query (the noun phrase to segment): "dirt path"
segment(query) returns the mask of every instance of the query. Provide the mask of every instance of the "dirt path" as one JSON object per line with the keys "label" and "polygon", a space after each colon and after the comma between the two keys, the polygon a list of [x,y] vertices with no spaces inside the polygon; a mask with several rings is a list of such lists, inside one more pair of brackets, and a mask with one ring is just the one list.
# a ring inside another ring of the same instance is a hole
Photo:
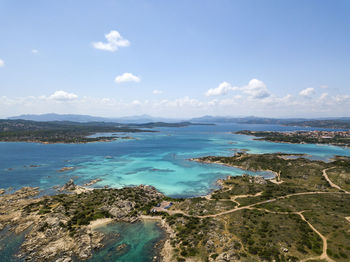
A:
{"label": "dirt path", "polygon": [[282,212],[272,211],[267,209],[261,208],[253,208],[256,209],[261,210],[269,213],[278,214],[286,214],[284,215],[292,214],[296,214],[300,216],[302,220],[306,222],[311,229],[317,234],[319,235],[322,240],[323,244],[322,254],[320,256],[309,258],[307,258],[301,261],[318,260],[324,260],[328,261],[333,262],[334,260],[328,257],[327,252],[327,238],[320,233],[311,223],[307,221],[302,213],[306,211],[296,212]]}
{"label": "dirt path", "polygon": [[[251,209],[251,208],[259,205],[268,203],[287,198],[294,196],[306,195],[323,194],[340,194],[343,192],[325,192],[321,191],[319,192],[305,192],[295,193],[270,199],[268,200],[258,202],[250,205],[239,207],[236,206],[235,208],[221,212],[215,214],[199,216],[193,216],[191,217],[205,218],[211,217],[215,217],[228,214],[239,211],[240,210],[247,209]],[[166,212],[170,214],[171,215],[180,214],[190,217],[192,216],[180,210],[163,210]]]}
{"label": "dirt path", "polygon": [[[261,208],[257,208],[256,206],[260,205],[295,196],[307,195],[324,194],[341,194],[343,193],[350,194],[350,192],[344,190],[340,187],[332,182],[329,178],[326,172],[331,168],[321,170],[324,177],[332,188],[333,187],[343,192],[325,192],[321,191],[311,192],[303,192],[290,194],[283,196],[277,197],[267,200],[261,201],[256,203],[241,207],[239,202],[235,199],[239,198],[250,197],[254,197],[258,196],[262,194],[262,192],[260,192],[255,195],[240,195],[231,197],[231,201],[237,204],[235,208],[214,214],[209,215],[197,216],[193,216],[199,218],[213,218],[246,209],[258,209],[263,210],[270,213],[281,214],[296,214],[300,216],[302,220],[306,222],[311,229],[321,238],[323,243],[322,253],[320,256],[304,259],[300,261],[319,260],[325,260],[329,262],[334,262],[334,260],[330,258],[327,254],[327,238],[320,233],[310,222],[306,220],[303,214],[301,214],[305,211],[297,212],[281,212],[271,211],[267,209]],[[180,210],[166,210],[170,215],[179,214],[190,217],[190,215]],[[345,218],[350,221],[350,217]]]}
{"label": "dirt path", "polygon": [[236,208],[240,206],[240,204],[236,199],[240,198],[255,197],[262,195],[263,192],[259,192],[253,195],[249,194],[243,195],[239,195],[233,196],[229,199],[233,202],[237,204]]}
{"label": "dirt path", "polygon": [[323,172],[323,176],[327,181],[330,185],[332,187],[345,192],[345,193],[350,194],[350,192],[347,191],[343,189],[339,186],[333,183],[329,178],[326,172],[328,170],[332,168],[327,168],[329,169],[324,169]]}
{"label": "dirt path", "polygon": [[[263,204],[268,203],[294,196],[306,195],[319,194],[338,194],[343,192],[303,192],[301,193],[296,193],[283,196],[268,200],[262,201],[246,206],[240,207],[236,207],[233,209],[221,212],[216,214],[201,216],[194,216],[200,218],[206,218],[210,217],[214,218],[218,216],[229,214],[240,210],[247,209],[255,209],[262,210],[266,212],[277,214],[296,214],[300,216],[302,220],[306,222],[311,229],[322,239],[323,245],[322,253],[320,256],[307,258],[300,261],[305,262],[311,260],[325,260],[329,262],[336,262],[327,255],[327,238],[320,233],[309,221],[307,221],[302,213],[306,211],[296,212],[282,212],[272,211],[267,209],[261,208],[256,208],[254,207]],[[177,214],[181,214],[187,216],[191,216],[179,210],[167,210],[168,213],[172,215]]]}
{"label": "dirt path", "polygon": [[305,211],[301,211],[303,212],[298,212],[298,214],[301,218],[304,222],[305,221],[314,232],[319,235],[322,240],[323,244],[323,248],[322,253],[319,257],[308,258],[302,261],[314,260],[315,259],[324,260],[332,262],[334,262],[334,260],[328,257],[327,252],[327,238],[320,233],[311,223],[307,221],[302,213]]}
{"label": "dirt path", "polygon": [[283,196],[267,200],[258,202],[253,204],[241,207],[237,207],[233,209],[225,211],[215,214],[212,215],[198,216],[199,218],[214,217],[215,217],[227,214],[241,210],[245,209],[249,209],[258,205],[273,202],[278,200],[283,199],[294,196],[304,195],[323,194],[330,194],[339,193],[337,192],[304,192],[300,193],[296,193]]}

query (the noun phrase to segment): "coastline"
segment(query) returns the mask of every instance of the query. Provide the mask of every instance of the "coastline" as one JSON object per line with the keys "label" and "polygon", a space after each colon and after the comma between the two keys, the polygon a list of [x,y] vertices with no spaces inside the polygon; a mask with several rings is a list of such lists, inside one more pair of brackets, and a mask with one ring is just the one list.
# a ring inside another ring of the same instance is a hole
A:
{"label": "coastline", "polygon": [[270,140],[263,137],[259,137],[255,136],[252,134],[243,134],[235,132],[233,132],[233,134],[245,136],[249,136],[255,141],[263,141],[275,143],[286,144],[290,144],[303,145],[301,144],[309,145],[330,146],[330,145],[333,146],[344,148],[350,148],[350,145],[343,144],[329,143],[313,143],[303,142],[295,143],[287,141]]}
{"label": "coastline", "polygon": [[[214,161],[200,160],[200,158],[190,158],[189,161],[192,161],[200,163],[211,164],[217,164],[229,167],[232,167],[240,169],[245,171],[262,172],[270,172],[274,175],[272,178],[268,178],[265,180],[271,180],[276,179],[279,175],[276,171],[270,170],[261,170],[247,169],[239,166],[233,165],[228,164],[217,161]],[[219,179],[218,178],[217,183],[219,182],[223,179]]]}
{"label": "coastline", "polygon": [[[36,140],[20,141],[16,141],[0,140],[0,142],[7,143],[35,143],[47,145],[54,144],[84,144],[100,142],[112,142],[118,140],[118,138],[114,138],[116,139],[109,139],[111,140],[106,139],[102,140],[89,141],[79,142],[66,142],[62,141],[60,142],[52,142]],[[130,140],[128,139],[130,138],[126,139],[124,140]],[[130,139],[131,141],[131,138]]]}
{"label": "coastline", "polygon": [[159,247],[160,251],[158,255],[160,256],[160,261],[165,262],[172,262],[173,260],[174,251],[173,248],[170,243],[170,238],[174,237],[175,233],[172,229],[161,216],[155,216],[141,215],[140,218],[141,220],[145,221],[149,220],[154,221],[158,221],[160,225],[160,227],[164,230],[166,235],[165,240],[166,241],[160,241],[160,245]]}
{"label": "coastline", "polygon": [[98,228],[109,224],[114,222],[115,221],[111,218],[100,218],[102,219],[98,219],[90,222],[91,223],[87,226],[92,230],[94,230]]}

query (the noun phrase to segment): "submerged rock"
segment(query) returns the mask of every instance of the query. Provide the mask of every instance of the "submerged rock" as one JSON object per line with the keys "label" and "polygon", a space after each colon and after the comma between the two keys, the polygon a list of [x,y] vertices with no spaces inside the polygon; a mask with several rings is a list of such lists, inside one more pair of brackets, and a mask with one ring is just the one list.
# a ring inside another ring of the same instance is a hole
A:
{"label": "submerged rock", "polygon": [[121,251],[127,247],[128,245],[124,243],[122,244],[121,244],[116,247],[116,251],[120,252]]}
{"label": "submerged rock", "polygon": [[76,184],[75,186],[74,181],[75,180],[71,179],[58,191],[72,191],[76,189]]}
{"label": "submerged rock", "polygon": [[103,180],[98,178],[96,179],[90,180],[89,182],[84,184],[84,186],[90,186],[96,184],[98,182],[102,181]]}
{"label": "submerged rock", "polygon": [[74,169],[74,167],[64,167],[60,169],[59,168],[58,172],[63,172],[68,171]]}

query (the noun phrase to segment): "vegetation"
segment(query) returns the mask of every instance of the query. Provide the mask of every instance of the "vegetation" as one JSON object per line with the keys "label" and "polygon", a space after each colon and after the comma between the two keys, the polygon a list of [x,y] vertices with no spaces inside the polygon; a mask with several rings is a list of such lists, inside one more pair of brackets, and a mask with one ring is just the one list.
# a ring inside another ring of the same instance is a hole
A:
{"label": "vegetation", "polygon": [[323,128],[350,129],[350,118],[328,119],[287,119],[265,118],[255,118],[251,119],[247,118],[242,118],[240,119],[236,119],[235,122],[237,122],[247,124],[274,124],[290,126],[295,126],[312,127]]}
{"label": "vegetation", "polygon": [[350,131],[307,131],[285,132],[259,131],[251,131],[245,130],[236,132],[236,134],[250,135],[257,137],[255,140],[261,140],[275,142],[290,143],[297,144],[301,143],[314,144],[318,143],[319,144],[333,144],[331,145],[350,147]]}
{"label": "vegetation", "polygon": [[53,143],[84,143],[101,141],[111,141],[117,139],[117,136],[101,137],[87,137],[96,133],[108,133],[125,132],[129,133],[140,132],[156,132],[145,128],[166,127],[181,127],[193,124],[189,122],[171,123],[166,123],[160,122],[141,124],[125,124],[101,122],[90,122],[86,123],[63,121],[57,121],[41,122],[22,120],[0,120],[0,141],[11,142],[30,142]]}
{"label": "vegetation", "polygon": [[[132,222],[144,215],[161,216],[174,233],[169,235],[174,261],[301,261],[319,261],[332,259],[336,261],[348,261],[350,257],[350,197],[349,191],[350,157],[337,156],[329,163],[302,158],[302,154],[295,158],[290,158],[285,154],[254,154],[238,153],[231,157],[209,156],[193,160],[201,162],[223,164],[253,171],[269,170],[277,175],[275,179],[266,180],[261,177],[246,175],[234,177],[231,176],[220,182],[221,188],[204,197],[181,199],[165,197],[152,187],[147,186],[129,187],[121,189],[96,189],[78,194],[74,193],[27,199],[24,206],[18,201],[24,193],[31,196],[39,191],[19,191],[8,201],[4,201],[12,195],[3,195],[3,210],[13,210],[0,217],[0,221],[4,226],[17,220],[12,218],[18,213],[18,206],[24,214],[18,219],[23,219],[23,224],[34,221],[31,238],[26,250],[32,250],[31,245],[43,239],[38,237],[38,232],[56,237],[49,232],[60,232],[61,236],[67,235],[77,241],[90,234],[86,229],[86,225],[99,218],[112,218],[118,221]],[[160,208],[162,203],[173,203],[172,207]],[[48,244],[43,242],[43,248]],[[16,226],[22,226],[16,222]]]}
{"label": "vegetation", "polygon": [[149,212],[150,208],[158,203],[162,200],[162,195],[160,194],[151,193],[141,187],[128,187],[121,189],[97,189],[79,194],[62,194],[44,197],[41,201],[24,207],[24,211],[28,214],[34,212],[40,215],[51,213],[51,215],[59,216],[64,215],[68,223],[62,223],[61,226],[67,228],[71,233],[75,233],[80,226],[88,225],[92,221],[102,218],[113,218],[118,217],[122,219],[136,217],[141,214],[145,214]]}
{"label": "vegetation", "polygon": [[299,121],[295,123],[285,123],[285,125],[294,126],[303,126],[310,127],[327,128],[346,129],[350,129],[350,120],[348,119],[344,120],[311,120]]}
{"label": "vegetation", "polygon": [[[303,259],[308,259],[318,261],[328,257],[336,261],[347,261],[350,256],[350,249],[346,248],[350,245],[350,194],[343,190],[332,186],[323,175],[323,171],[329,172],[329,177],[336,178],[333,182],[338,181],[340,185],[346,185],[349,178],[350,159],[346,157],[335,157],[334,161],[328,163],[306,159],[301,156],[294,159],[288,159],[285,154],[263,154],[259,155],[239,153],[232,157],[209,156],[193,160],[208,163],[225,164],[253,171],[270,170],[278,174],[278,179],[270,180],[265,180],[247,175],[236,177],[229,177],[221,183],[222,187],[206,197],[189,199],[174,204],[167,213],[162,215],[175,232],[175,236],[171,242],[175,251],[175,256],[180,261],[191,257],[201,261],[227,260],[254,261],[299,261]],[[323,253],[323,240],[315,229],[326,239],[327,252]]]}

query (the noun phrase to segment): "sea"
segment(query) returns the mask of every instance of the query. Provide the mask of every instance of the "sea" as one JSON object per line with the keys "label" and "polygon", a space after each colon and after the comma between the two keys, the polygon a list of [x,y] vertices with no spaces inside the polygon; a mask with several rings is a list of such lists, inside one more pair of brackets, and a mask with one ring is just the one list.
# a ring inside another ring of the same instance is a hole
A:
{"label": "sea", "polygon": [[[314,128],[273,125],[233,124],[219,124],[212,125],[195,125],[184,127],[151,129],[159,132],[111,134],[112,133],[95,134],[95,136],[132,136],[134,139],[122,139],[110,142],[99,142],[83,144],[50,144],[11,142],[0,142],[0,188],[6,189],[11,192],[25,186],[40,187],[42,195],[57,194],[57,187],[62,186],[72,178],[77,185],[82,185],[94,179],[102,179],[91,187],[100,188],[106,186],[116,188],[143,184],[153,186],[166,195],[173,197],[192,197],[205,195],[219,187],[216,181],[229,175],[238,176],[247,173],[254,175],[261,175],[268,178],[273,175],[268,172],[250,172],[236,168],[213,164],[206,164],[190,161],[190,158],[212,155],[229,156],[241,151],[245,151],[249,153],[271,153],[280,152],[292,154],[302,154],[311,159],[329,161],[336,155],[350,156],[350,149],[331,145],[275,143],[271,142],[254,140],[254,137],[234,134],[236,130],[278,131],[313,130],[328,130]],[[147,221],[128,225],[118,223],[101,227],[100,230],[108,236],[118,235],[118,237],[107,237],[105,247],[95,252],[90,261],[152,261],[157,254],[156,243],[166,235],[155,221]],[[23,235],[12,236],[10,232],[3,230],[0,234],[0,261],[21,261],[14,256],[24,239]],[[117,247],[123,244],[127,247],[119,252]],[[63,172],[59,171],[65,167],[71,168]]]}

